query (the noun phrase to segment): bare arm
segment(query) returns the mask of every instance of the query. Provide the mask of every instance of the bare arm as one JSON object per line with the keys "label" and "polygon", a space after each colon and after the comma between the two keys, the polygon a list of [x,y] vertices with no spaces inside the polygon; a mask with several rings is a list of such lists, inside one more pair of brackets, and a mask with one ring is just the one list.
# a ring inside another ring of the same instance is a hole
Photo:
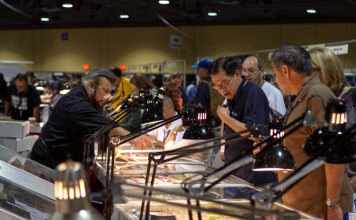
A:
{"label": "bare arm", "polygon": [[6,101],[5,104],[4,115],[7,116],[7,114],[11,106],[11,102]]}
{"label": "bare arm", "polygon": [[35,117],[37,122],[39,122],[40,111],[40,107],[38,105],[37,107],[33,108],[33,117]]}

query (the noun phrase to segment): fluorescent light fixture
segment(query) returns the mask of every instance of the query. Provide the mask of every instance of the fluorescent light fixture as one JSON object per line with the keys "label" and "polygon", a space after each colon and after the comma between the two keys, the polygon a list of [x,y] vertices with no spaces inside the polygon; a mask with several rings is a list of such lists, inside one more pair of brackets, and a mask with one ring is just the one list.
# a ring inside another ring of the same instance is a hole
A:
{"label": "fluorescent light fixture", "polygon": [[46,17],[42,17],[41,20],[41,21],[45,21],[46,22],[50,20],[50,19]]}
{"label": "fluorescent light fixture", "polygon": [[63,89],[65,90],[61,90],[59,93],[62,95],[66,94],[71,90],[67,89]]}
{"label": "fluorescent light fixture", "polygon": [[39,86],[35,88],[38,89],[36,90],[43,91],[45,89],[43,88],[45,87]]}
{"label": "fluorescent light fixture", "polygon": [[62,4],[62,7],[65,8],[72,8],[73,6],[74,5],[69,3],[66,3]]}
{"label": "fluorescent light fixture", "polygon": [[160,0],[159,3],[160,4],[169,4],[169,1],[167,0]]}
{"label": "fluorescent light fixture", "polygon": [[217,16],[217,13],[215,12],[208,12],[208,16]]}
{"label": "fluorescent light fixture", "polygon": [[307,9],[307,13],[316,13],[316,10],[314,9]]}
{"label": "fluorescent light fixture", "polygon": [[120,18],[129,18],[129,15],[120,15]]}

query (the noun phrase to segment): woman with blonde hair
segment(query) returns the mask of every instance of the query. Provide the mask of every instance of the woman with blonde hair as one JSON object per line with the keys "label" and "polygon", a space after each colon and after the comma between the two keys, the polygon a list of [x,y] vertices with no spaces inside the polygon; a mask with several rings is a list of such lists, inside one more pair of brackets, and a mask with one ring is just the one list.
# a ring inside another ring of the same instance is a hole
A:
{"label": "woman with blonde hair", "polygon": [[133,89],[137,92],[139,92],[140,89],[148,90],[149,89],[158,89],[157,86],[152,83],[145,75],[141,74],[134,74],[130,82]]}
{"label": "woman with blonde hair", "polygon": [[[346,100],[347,104],[347,128],[356,123],[356,88],[351,87],[346,81],[345,75],[343,71],[341,63],[338,57],[330,50],[326,48],[314,48],[309,50],[312,60],[313,70],[313,74],[319,76],[320,80],[332,90],[336,97]],[[356,192],[356,163],[351,163],[347,171],[351,181],[351,185],[354,193]]]}
{"label": "woman with blonde hair", "polygon": [[344,94],[348,92],[351,87],[346,81],[346,79],[341,63],[339,59],[335,53],[328,49],[324,48],[316,47],[309,50],[312,60],[313,74],[319,76],[321,82],[328,86],[337,97],[341,97]]}

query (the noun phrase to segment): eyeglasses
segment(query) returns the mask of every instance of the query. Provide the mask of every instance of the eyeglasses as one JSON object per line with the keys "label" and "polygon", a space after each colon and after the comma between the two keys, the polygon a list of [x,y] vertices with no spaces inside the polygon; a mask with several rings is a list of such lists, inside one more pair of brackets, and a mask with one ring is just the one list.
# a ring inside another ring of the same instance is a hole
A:
{"label": "eyeglasses", "polygon": [[257,71],[258,70],[242,70],[242,71],[243,74],[247,74],[251,75],[253,73]]}
{"label": "eyeglasses", "polygon": [[112,98],[112,95],[104,90],[98,83],[96,83],[99,87],[101,90],[103,94],[104,99],[108,99]]}
{"label": "eyeglasses", "polygon": [[228,86],[231,80],[234,75],[232,75],[230,79],[227,83],[223,83],[220,85],[214,85],[213,88],[217,90],[221,89],[219,90],[225,90]]}

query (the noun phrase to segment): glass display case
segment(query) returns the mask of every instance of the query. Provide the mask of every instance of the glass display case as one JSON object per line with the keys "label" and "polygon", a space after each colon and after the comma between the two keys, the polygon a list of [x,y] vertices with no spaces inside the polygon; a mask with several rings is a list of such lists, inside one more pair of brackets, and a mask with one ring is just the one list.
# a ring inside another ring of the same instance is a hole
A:
{"label": "glass display case", "polygon": [[[155,215],[165,219],[189,220],[187,208],[178,207],[173,205],[154,202],[150,204],[150,216],[152,220]],[[128,204],[115,204],[114,209],[114,213],[111,219],[114,220],[138,220],[139,218],[141,205],[140,201]],[[209,208],[207,209],[216,208],[226,210],[226,212],[232,212],[238,215],[242,215],[251,214],[247,210],[236,208],[232,208],[229,206],[222,205],[209,202],[200,202],[200,206],[203,208]],[[309,219],[320,220],[320,219],[277,202],[275,202],[270,210],[289,211],[294,211],[298,213],[300,217],[298,218],[301,220]],[[242,219],[212,213],[202,212],[202,220],[229,220]],[[251,201],[242,199],[240,200],[229,200],[224,202],[226,202],[249,207]],[[270,216],[262,217],[256,214],[254,218],[259,219],[278,220],[278,217],[272,215]],[[193,211],[193,219],[198,219],[195,211]],[[187,204],[186,201],[176,201],[175,203]]]}
{"label": "glass display case", "polygon": [[55,171],[40,164],[13,151],[2,146],[0,146],[0,216],[4,219],[50,219],[55,210],[54,193],[54,187]]}

